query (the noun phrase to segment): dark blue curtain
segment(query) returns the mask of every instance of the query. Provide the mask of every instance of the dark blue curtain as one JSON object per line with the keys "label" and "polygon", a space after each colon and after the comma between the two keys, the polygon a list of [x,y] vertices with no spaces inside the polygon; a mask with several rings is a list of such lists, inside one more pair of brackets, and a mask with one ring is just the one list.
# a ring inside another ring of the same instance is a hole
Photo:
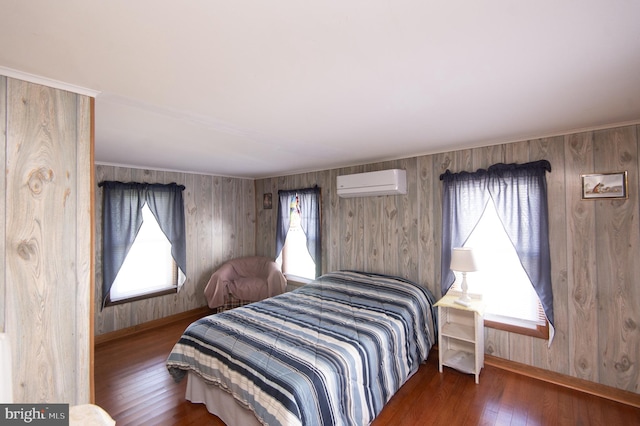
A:
{"label": "dark blue curtain", "polygon": [[548,233],[548,214],[546,172],[551,172],[550,162],[544,160],[523,164],[499,164],[473,172],[452,173],[448,170],[439,177],[443,182],[442,252],[441,261],[442,278],[441,283],[442,294],[446,293],[454,282],[454,274],[450,267],[452,249],[464,245],[483,214],[488,202],[493,202],[506,232],[514,246],[522,265],[539,297],[547,318],[552,326],[554,321],[550,255]]}
{"label": "dark blue curtain", "polygon": [[320,276],[322,272],[321,257],[321,230],[320,207],[320,187],[294,190],[280,190],[278,193],[278,209],[276,239],[276,258],[279,256],[283,248],[290,225],[290,213],[292,199],[298,198],[297,209],[298,207],[301,219],[301,226],[305,234],[307,241],[307,249],[316,266],[316,277]]}
{"label": "dark blue curtain", "polygon": [[185,187],[174,183],[168,184],[126,183],[114,181],[104,181],[99,184],[103,189],[103,270],[102,307],[104,307],[114,281],[135,239],[142,224],[142,207],[146,203],[171,245],[172,256],[183,275],[186,275],[186,241],[184,207],[182,193]]}

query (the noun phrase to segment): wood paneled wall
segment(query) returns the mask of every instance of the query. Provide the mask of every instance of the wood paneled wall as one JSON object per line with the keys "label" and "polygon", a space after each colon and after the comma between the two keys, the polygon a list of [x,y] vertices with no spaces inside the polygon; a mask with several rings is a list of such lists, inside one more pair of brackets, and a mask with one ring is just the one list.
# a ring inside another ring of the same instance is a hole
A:
{"label": "wood paneled wall", "polygon": [[[639,140],[640,126],[622,127],[416,157],[401,160],[273,178],[257,180],[255,199],[257,210],[256,253],[274,257],[277,208],[268,211],[262,208],[262,193],[273,192],[275,208],[278,190],[309,187],[316,184],[322,188],[323,272],[347,268],[398,275],[422,283],[440,298],[441,184],[439,177],[445,170],[472,171],[500,162],[524,162],[546,159],[552,164],[552,172],[547,175],[549,196],[550,235],[556,335],[550,346],[543,340],[488,328],[485,332],[485,352],[499,357],[634,392],[640,393],[640,319]],[[338,175],[378,170],[401,167],[407,171],[408,191],[407,196],[395,196],[341,199],[336,196],[336,179]],[[629,200],[581,200],[581,174],[619,171],[628,170]]]}
{"label": "wood paneled wall", "polygon": [[[95,335],[103,334],[205,306],[204,288],[212,272],[225,261],[232,258],[255,254],[255,201],[253,180],[173,172],[168,172],[98,165],[95,168],[96,182],[95,195],[96,231]],[[106,307],[101,311],[102,273],[102,189],[96,185],[103,180],[132,181],[152,183],[168,183],[175,182],[186,187],[184,195],[187,241],[187,279],[179,293],[124,304]]]}
{"label": "wood paneled wall", "polygon": [[4,266],[0,275],[0,330],[7,332],[12,348],[14,401],[24,403],[42,402],[79,404],[90,402],[90,360],[91,356],[90,301],[92,252],[91,243],[91,175],[92,170],[91,101],[88,97],[0,76],[0,186],[3,192],[0,198],[0,254]]}

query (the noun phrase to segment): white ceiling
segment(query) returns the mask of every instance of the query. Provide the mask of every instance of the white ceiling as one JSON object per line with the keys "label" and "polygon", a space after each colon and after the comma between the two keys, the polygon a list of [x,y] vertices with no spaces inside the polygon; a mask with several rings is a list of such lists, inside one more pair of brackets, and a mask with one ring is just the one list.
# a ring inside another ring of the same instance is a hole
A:
{"label": "white ceiling", "polygon": [[256,178],[317,170],[561,134],[579,130],[640,122],[640,0],[549,0],[527,1],[501,0],[361,0],[357,1],[143,0],[0,0],[0,66],[99,91],[96,101],[96,163]]}

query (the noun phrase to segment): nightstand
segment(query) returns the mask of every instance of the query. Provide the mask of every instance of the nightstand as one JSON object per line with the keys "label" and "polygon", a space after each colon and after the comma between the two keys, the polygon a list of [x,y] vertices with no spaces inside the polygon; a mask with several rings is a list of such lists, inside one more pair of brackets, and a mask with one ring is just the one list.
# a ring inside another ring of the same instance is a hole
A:
{"label": "nightstand", "polygon": [[438,307],[439,355],[439,371],[443,372],[443,366],[447,366],[466,373],[475,375],[475,384],[479,383],[479,375],[484,363],[484,305],[481,300],[473,300],[468,307],[456,304],[457,295],[446,295],[434,305]]}

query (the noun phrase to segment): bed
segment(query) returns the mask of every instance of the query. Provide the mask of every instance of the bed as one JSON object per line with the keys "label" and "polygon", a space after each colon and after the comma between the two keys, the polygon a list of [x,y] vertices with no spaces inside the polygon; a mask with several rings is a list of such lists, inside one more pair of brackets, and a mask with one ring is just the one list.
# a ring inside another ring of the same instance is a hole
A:
{"label": "bed", "polygon": [[167,367],[176,382],[188,377],[187,400],[204,403],[209,411],[217,415],[227,424],[312,425],[367,425],[374,419],[397,390],[411,377],[426,358],[436,338],[434,298],[426,288],[401,278],[351,271],[341,271],[327,274],[296,290],[225,312],[205,317],[191,324],[174,347],[167,360]]}

